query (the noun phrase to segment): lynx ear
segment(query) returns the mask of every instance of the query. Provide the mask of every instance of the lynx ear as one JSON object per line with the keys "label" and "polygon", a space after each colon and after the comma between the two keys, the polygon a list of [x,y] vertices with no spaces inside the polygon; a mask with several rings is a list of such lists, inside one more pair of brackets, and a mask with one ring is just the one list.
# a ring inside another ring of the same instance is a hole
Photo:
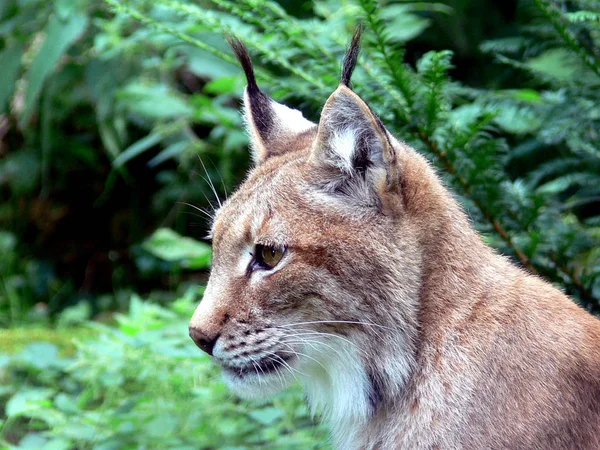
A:
{"label": "lynx ear", "polygon": [[313,161],[319,164],[337,168],[348,179],[359,177],[377,184],[377,189],[382,187],[379,179],[383,173],[385,180],[384,189],[393,189],[400,183],[395,151],[387,131],[379,119],[370,108],[350,87],[350,78],[357,61],[359,51],[360,27],[355,34],[344,61],[340,86],[328,99],[322,111],[316,140],[313,146],[311,157]]}
{"label": "lynx ear", "polygon": [[257,166],[271,156],[284,153],[299,136],[315,128],[317,125],[305,119],[300,111],[292,109],[275,101],[261,91],[257,84],[252,63],[247,49],[242,42],[237,39],[228,37],[228,41],[232,48],[244,71],[247,79],[247,86],[244,93],[244,117],[250,137],[253,160]]}

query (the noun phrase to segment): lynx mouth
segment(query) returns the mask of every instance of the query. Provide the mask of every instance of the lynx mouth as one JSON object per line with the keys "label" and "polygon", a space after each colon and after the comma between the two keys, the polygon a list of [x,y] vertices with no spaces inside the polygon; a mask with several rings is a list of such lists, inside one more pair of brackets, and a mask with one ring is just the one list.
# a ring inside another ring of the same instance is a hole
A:
{"label": "lynx mouth", "polygon": [[237,367],[227,365],[223,365],[223,370],[239,378],[243,378],[250,375],[261,376],[277,372],[282,367],[287,364],[292,358],[292,356],[287,356],[277,355],[272,357],[266,357],[259,360],[252,361],[245,366]]}

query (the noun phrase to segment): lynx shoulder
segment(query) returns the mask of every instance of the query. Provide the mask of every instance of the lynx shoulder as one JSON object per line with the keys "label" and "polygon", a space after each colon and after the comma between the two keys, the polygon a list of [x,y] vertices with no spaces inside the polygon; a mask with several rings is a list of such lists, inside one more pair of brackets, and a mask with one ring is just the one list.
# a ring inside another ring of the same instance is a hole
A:
{"label": "lynx shoulder", "polygon": [[350,78],[358,57],[360,32],[356,33],[344,62],[341,83],[325,103],[318,125],[306,120],[301,113],[274,101],[258,87],[247,50],[237,39],[230,42],[249,80],[244,96],[244,110],[255,166],[245,181],[218,211],[212,229],[214,254],[212,270],[206,292],[190,322],[190,337],[222,367],[224,378],[233,391],[243,397],[263,397],[274,393],[299,380],[313,409],[329,426],[338,449],[600,449],[600,323],[550,284],[523,271],[485,245],[425,158],[390,134],[371,108],[351,89]]}

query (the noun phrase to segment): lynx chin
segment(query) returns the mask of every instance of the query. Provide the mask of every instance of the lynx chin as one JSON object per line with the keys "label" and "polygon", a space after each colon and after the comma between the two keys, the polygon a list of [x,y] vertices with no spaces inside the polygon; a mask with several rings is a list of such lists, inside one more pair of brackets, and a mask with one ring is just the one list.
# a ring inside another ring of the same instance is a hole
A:
{"label": "lynx chin", "polygon": [[345,58],[340,84],[324,104],[318,125],[306,120],[301,113],[272,100],[258,87],[248,52],[239,40],[229,40],[247,76],[244,111],[255,166],[244,182],[217,212],[212,228],[214,255],[211,275],[203,298],[190,321],[190,337],[221,366],[226,383],[239,396],[249,398],[268,396],[299,380],[312,410],[329,426],[337,449],[600,449],[600,322],[545,281],[522,270],[484,244],[459,205],[423,156],[391,135],[366,102],[351,89],[350,79],[358,58],[360,31],[356,32]]}

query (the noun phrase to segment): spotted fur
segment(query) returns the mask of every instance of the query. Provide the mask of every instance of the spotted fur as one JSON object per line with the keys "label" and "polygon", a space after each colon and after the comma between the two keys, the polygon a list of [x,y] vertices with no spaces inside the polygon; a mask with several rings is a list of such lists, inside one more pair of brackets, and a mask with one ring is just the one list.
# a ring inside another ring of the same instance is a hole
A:
{"label": "spotted fur", "polygon": [[[299,380],[312,408],[331,428],[333,440],[338,449],[600,449],[600,322],[545,281],[522,270],[484,244],[458,204],[425,159],[412,148],[392,137],[366,103],[350,89],[350,77],[358,55],[358,33],[349,51],[340,85],[326,103],[317,126],[267,97],[256,85],[247,50],[236,40],[235,48],[248,77],[245,106],[256,167],[217,213],[212,232],[214,255],[210,279],[204,297],[190,321],[190,336],[223,368],[224,377],[233,391],[243,397],[265,397]],[[285,247],[282,260],[271,270],[249,268],[255,256],[256,244]]]}

